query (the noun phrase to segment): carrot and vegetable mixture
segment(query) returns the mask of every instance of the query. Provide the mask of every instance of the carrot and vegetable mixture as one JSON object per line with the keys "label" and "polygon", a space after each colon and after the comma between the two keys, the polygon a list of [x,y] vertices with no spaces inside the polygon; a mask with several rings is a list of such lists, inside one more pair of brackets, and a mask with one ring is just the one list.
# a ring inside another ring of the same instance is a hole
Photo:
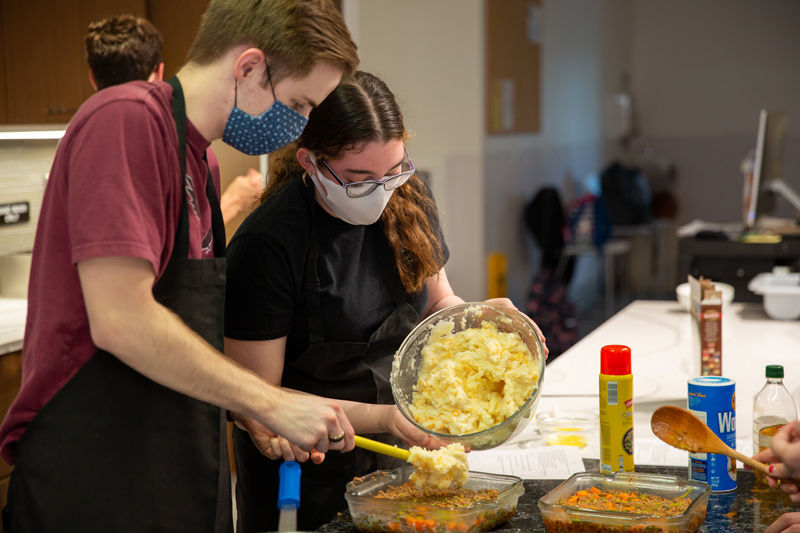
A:
{"label": "carrot and vegetable mixture", "polygon": [[[516,511],[516,503],[510,507],[482,509],[476,514],[471,513],[461,514],[461,510],[482,502],[497,502],[499,495],[498,489],[482,489],[476,490],[461,488],[439,489],[432,487],[417,488],[411,481],[399,486],[390,486],[374,495],[378,499],[386,499],[420,505],[417,507],[409,507],[385,514],[376,509],[372,512],[352,514],[354,524],[363,533],[393,532],[400,533],[471,533],[491,530],[513,516]],[[431,511],[428,506],[442,507],[441,512]]]}
{"label": "carrot and vegetable mixture", "polygon": [[412,481],[399,486],[391,486],[375,495],[376,498],[412,502],[450,508],[465,507],[472,505],[480,501],[496,501],[498,497],[498,491],[493,489],[485,489],[475,490],[462,488],[440,489],[432,487],[417,488]]}
{"label": "carrot and vegetable mixture", "polygon": [[631,492],[626,492],[619,490],[607,490],[603,491],[595,487],[585,490],[580,490],[570,497],[560,499],[558,503],[564,506],[576,508],[606,511],[613,511],[662,517],[679,516],[688,508],[692,501],[687,498],[676,498],[670,499],[650,494]]}

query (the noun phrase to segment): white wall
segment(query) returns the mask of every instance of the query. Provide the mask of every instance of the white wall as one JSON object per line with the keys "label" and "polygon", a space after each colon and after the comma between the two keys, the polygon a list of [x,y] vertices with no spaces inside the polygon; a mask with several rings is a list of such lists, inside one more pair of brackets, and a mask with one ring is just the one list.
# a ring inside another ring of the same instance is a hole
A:
{"label": "white wall", "polygon": [[30,209],[28,222],[0,226],[0,255],[32,251],[46,181],[45,177],[50,170],[57,144],[56,140],[2,140],[0,144],[0,204],[11,204],[28,201]]}
{"label": "white wall", "polygon": [[566,205],[571,198],[570,181],[583,180],[587,174],[598,172],[604,163],[606,99],[615,91],[619,90],[622,77],[630,68],[630,36],[631,2],[627,0],[588,1],[584,0],[544,1],[544,40],[542,44],[541,84],[541,131],[535,134],[492,136],[486,138],[485,192],[486,214],[486,248],[488,253],[501,252],[507,255],[509,268],[507,277],[509,296],[518,306],[525,302],[532,272],[538,269],[539,257],[521,218],[524,206],[544,184],[562,189],[562,200]]}
{"label": "white wall", "polygon": [[397,95],[404,112],[406,126],[416,134],[410,148],[417,166],[431,171],[434,191],[441,209],[451,256],[447,271],[455,291],[470,301],[486,298],[486,258],[489,253],[504,252],[509,259],[509,297],[522,306],[532,267],[531,244],[521,221],[522,208],[542,183],[562,184],[565,180],[597,171],[603,160],[605,98],[610,91],[618,89],[622,72],[629,68],[629,40],[630,0],[544,2],[544,35],[542,67],[542,131],[536,134],[486,137],[484,121],[484,0],[344,0],[344,15],[359,46],[360,68],[381,76]]}
{"label": "white wall", "polygon": [[[800,191],[800,39],[800,2],[788,0],[638,0],[634,3],[633,30],[633,92],[636,99],[643,138],[660,154],[673,160],[678,169],[677,188],[681,221],[686,222],[695,218],[724,222],[740,222],[742,179],[738,164],[755,143],[759,109],[782,109],[788,112],[789,124],[784,163],[785,179],[796,191]],[[792,215],[784,201],[779,200],[779,215]]]}
{"label": "white wall", "polygon": [[[800,2],[788,0],[543,0],[544,28],[541,99],[542,127],[537,134],[490,136],[484,135],[483,22],[485,0],[345,0],[345,14],[359,42],[363,68],[383,76],[399,97],[405,111],[407,127],[417,132],[412,148],[416,160],[432,171],[435,193],[442,209],[452,256],[448,268],[454,288],[468,299],[485,298],[485,256],[496,251],[507,254],[509,295],[518,305],[524,303],[528,281],[539,260],[520,218],[524,206],[543,183],[561,186],[566,202],[573,190],[570,183],[602,170],[619,149],[608,136],[607,101],[621,87],[624,74],[629,76],[642,143],[674,163],[678,172],[675,187],[681,223],[699,217],[714,221],[739,221],[742,180],[738,164],[754,143],[759,109],[780,107],[790,114],[784,169],[789,184],[800,192],[800,187],[800,126]],[[783,201],[778,215],[791,214]],[[387,31],[387,20],[400,31]]]}
{"label": "white wall", "polygon": [[483,167],[483,0],[347,0],[343,6],[345,17],[359,46],[360,68],[381,77],[396,95],[404,115],[405,126],[414,134],[409,150],[417,167],[430,172],[433,190],[440,208],[451,257],[446,270],[456,293],[468,300],[483,300],[485,291],[484,208],[482,199]]}

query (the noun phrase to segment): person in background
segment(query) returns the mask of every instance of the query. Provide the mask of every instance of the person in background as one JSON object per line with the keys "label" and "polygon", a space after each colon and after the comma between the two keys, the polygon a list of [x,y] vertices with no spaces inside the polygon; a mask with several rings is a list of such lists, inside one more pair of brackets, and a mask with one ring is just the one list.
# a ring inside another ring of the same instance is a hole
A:
{"label": "person in background", "polygon": [[[160,32],[148,19],[131,14],[122,14],[101,19],[90,23],[85,38],[86,56],[89,67],[89,78],[93,88],[99,90],[131,81],[141,80],[150,81],[163,81],[164,63],[162,57],[163,42]],[[263,190],[263,178],[257,170],[250,168],[247,174],[235,177],[222,194],[220,201],[223,219],[226,224],[238,214],[249,209]]]}
{"label": "person in background", "polygon": [[[800,483],[800,422],[794,421],[782,427],[772,439],[770,447],[754,455],[753,458],[761,462],[770,464],[770,472],[765,476],[771,488],[779,486],[782,491],[790,495],[791,500],[796,503],[800,503],[800,491],[798,487]],[[800,512],[792,512],[784,514],[767,529],[764,533],[800,533]],[[792,481],[779,483],[779,480],[788,480]]]}
{"label": "person in background", "polygon": [[[227,247],[231,277],[226,292],[226,354],[275,385],[338,399],[357,433],[371,435],[384,442],[431,447],[442,446],[407,422],[393,401],[389,378],[394,352],[419,321],[441,309],[464,301],[452,291],[444,267],[449,255],[440,226],[436,204],[426,183],[417,175],[406,145],[408,137],[396,99],[384,82],[369,73],[357,72],[353,78],[345,79],[313,113],[300,139],[271,156],[269,181],[260,205],[246,218]],[[245,417],[238,417],[233,436],[237,466],[237,504],[239,532],[270,531],[278,529],[277,507],[263,503],[276,501],[279,484],[277,457],[292,458],[281,437],[258,438]],[[316,529],[347,507],[343,494],[346,483],[375,470],[396,467],[398,463],[359,448],[352,453],[303,464],[300,502],[313,512],[300,512],[298,527],[303,530]],[[509,299],[499,299],[494,302],[513,307]]]}
{"label": "person in background", "polygon": [[131,14],[122,14],[101,19],[90,23],[85,37],[86,57],[89,67],[89,79],[95,91],[135,80],[156,81],[163,80],[164,66],[162,55],[163,42],[160,32],[148,19]]}
{"label": "person in background", "polygon": [[230,183],[221,196],[220,203],[223,219],[226,224],[231,221],[234,217],[240,213],[246,212],[257,203],[258,198],[263,191],[264,185],[263,175],[257,169],[249,168],[247,174],[238,176]]}
{"label": "person in background", "polygon": [[118,531],[229,532],[233,530],[225,411],[239,412],[287,439],[301,452],[353,449],[353,429],[340,406],[332,400],[282,390],[222,355],[225,282],[225,235],[219,203],[219,169],[210,144],[216,138],[249,155],[266,154],[298,138],[310,113],[358,63],[356,48],[338,10],[329,0],[210,0],[185,66],[168,83],[135,81],[98,90],[77,111],[58,146],[44,196],[34,244],[22,360],[22,386],[0,427],[0,454],[14,466],[3,516],[4,532]]}

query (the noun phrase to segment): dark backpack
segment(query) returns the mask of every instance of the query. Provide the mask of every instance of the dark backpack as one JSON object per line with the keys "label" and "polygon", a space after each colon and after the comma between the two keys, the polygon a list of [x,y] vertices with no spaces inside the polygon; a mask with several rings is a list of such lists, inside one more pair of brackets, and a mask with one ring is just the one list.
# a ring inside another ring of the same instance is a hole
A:
{"label": "dark backpack", "polygon": [[635,168],[624,166],[617,162],[613,162],[601,174],[601,183],[602,197],[611,219],[613,225],[634,225],[648,223],[651,217],[651,194],[646,178]]}
{"label": "dark backpack", "polygon": [[573,268],[574,258],[570,257],[559,276],[555,275],[565,243],[564,235],[567,230],[566,217],[560,197],[556,189],[552,187],[545,187],[539,191],[526,207],[524,213],[525,224],[542,251],[542,263],[538,273],[533,278],[529,290],[526,312],[539,327],[546,339],[546,343],[550,352],[548,362],[553,360],[576,342],[578,330],[575,307],[567,298],[567,291]]}

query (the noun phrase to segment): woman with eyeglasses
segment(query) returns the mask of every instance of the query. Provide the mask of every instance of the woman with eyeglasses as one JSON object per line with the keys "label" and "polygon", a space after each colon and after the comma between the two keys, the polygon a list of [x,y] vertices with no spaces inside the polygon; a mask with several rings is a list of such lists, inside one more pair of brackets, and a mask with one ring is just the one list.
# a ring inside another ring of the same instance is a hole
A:
{"label": "woman with eyeglasses", "polygon": [[[226,306],[226,354],[276,385],[340,400],[356,433],[389,443],[440,447],[408,422],[394,405],[389,378],[394,353],[417,322],[438,310],[463,301],[453,293],[444,270],[448,255],[431,192],[416,172],[406,144],[408,135],[395,97],[380,79],[362,71],[339,85],[310,115],[305,131],[296,142],[271,156],[268,182],[259,207],[246,219],[229,243]],[[306,460],[308,455],[254,422],[233,414],[240,532],[277,530],[277,500],[279,458]],[[315,530],[346,508],[345,485],[355,477],[381,469],[397,468],[402,462],[359,449],[347,454],[311,454],[311,461],[303,464],[298,529]]]}

